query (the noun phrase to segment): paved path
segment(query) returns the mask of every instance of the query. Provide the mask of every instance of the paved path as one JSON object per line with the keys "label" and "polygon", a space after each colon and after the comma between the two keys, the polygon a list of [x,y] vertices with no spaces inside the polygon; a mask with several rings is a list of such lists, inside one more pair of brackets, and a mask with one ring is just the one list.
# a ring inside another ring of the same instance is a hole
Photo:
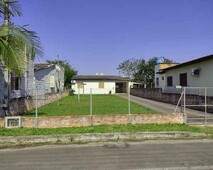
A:
{"label": "paved path", "polygon": [[161,170],[165,169],[174,170],[185,170],[189,169],[194,170],[213,170],[213,140],[197,140],[195,141],[147,141],[136,143],[109,143],[81,145],[49,146],[44,146],[29,148],[0,150],[0,169],[5,170],[27,170],[29,169],[34,170],[38,169],[39,170],[67,170],[65,169],[74,170],[117,170],[136,169],[141,170],[146,169]]}
{"label": "paved path", "polygon": [[[154,110],[160,113],[173,113],[175,109],[176,106],[171,104],[160,102],[152,100],[142,98],[134,96],[131,95],[130,100],[131,98],[131,101],[144,107],[146,107]],[[203,117],[204,119],[204,112],[199,111],[191,109],[186,108],[186,113],[188,118],[195,117]],[[122,93],[118,94],[115,94],[123,98],[128,99],[128,98],[127,94]],[[207,113],[207,117],[212,119],[213,118],[213,114]],[[179,106],[176,112],[180,112],[181,108]]]}

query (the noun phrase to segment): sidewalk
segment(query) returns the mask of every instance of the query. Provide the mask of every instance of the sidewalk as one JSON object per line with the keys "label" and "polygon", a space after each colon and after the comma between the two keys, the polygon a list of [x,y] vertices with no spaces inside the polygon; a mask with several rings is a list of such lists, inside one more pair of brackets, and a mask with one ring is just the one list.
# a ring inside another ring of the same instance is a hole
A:
{"label": "sidewalk", "polygon": [[112,133],[96,133],[74,134],[69,134],[47,135],[43,135],[21,136],[1,136],[0,139],[0,149],[8,146],[12,146],[13,144],[17,145],[21,145],[30,144],[30,145],[37,144],[48,144],[55,143],[62,144],[81,143],[96,142],[123,141],[133,141],[154,140],[161,140],[188,139],[212,139],[212,137],[213,136],[202,133],[182,132],[173,131],[171,131],[166,132],[134,132]]}

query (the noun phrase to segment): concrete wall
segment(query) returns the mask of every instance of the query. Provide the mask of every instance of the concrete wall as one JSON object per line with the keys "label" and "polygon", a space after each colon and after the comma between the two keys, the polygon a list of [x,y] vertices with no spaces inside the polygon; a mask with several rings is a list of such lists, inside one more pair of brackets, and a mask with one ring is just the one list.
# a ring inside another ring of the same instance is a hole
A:
{"label": "concrete wall", "polygon": [[[92,123],[90,117],[91,116],[84,115],[86,116],[57,116],[39,117],[38,120],[38,127],[41,128],[55,128],[68,127],[89,126],[91,125],[91,122],[93,125],[110,124],[125,124],[129,123],[138,124],[144,124],[153,123],[162,124],[166,123],[177,124],[182,124],[183,122],[183,116],[180,112],[176,114],[139,114],[131,115],[131,118],[127,115],[95,115],[92,117]],[[31,128],[35,127],[35,118],[31,117],[22,117],[22,126],[27,128]],[[0,119],[0,127],[1,125],[4,119]]]}
{"label": "concrete wall", "polygon": [[[30,97],[26,98],[24,97],[16,99],[10,99],[10,109],[11,115],[18,115],[23,113],[34,109],[35,107],[35,95],[34,97]],[[56,93],[58,94],[50,94],[42,95],[38,95],[38,107],[40,107],[50,103],[56,101],[60,98],[62,98],[68,95],[68,92],[63,92],[62,94]],[[3,111],[1,107],[0,110],[0,117],[3,116]],[[0,100],[0,104],[1,106],[1,102]]]}
{"label": "concrete wall", "polygon": [[[131,89],[131,95],[137,96],[143,98],[145,98],[157,101],[168,103],[172,104],[177,105],[178,101],[180,98],[180,94],[178,93],[163,93],[161,88],[150,88],[142,89],[135,88]],[[204,96],[195,95],[187,94],[186,97],[186,105],[197,105],[204,104]],[[213,98],[212,96],[208,96],[207,99],[207,104],[213,104]],[[193,108],[195,109],[200,110],[204,109],[203,108],[202,106],[202,109],[197,106]],[[209,112],[211,109],[213,108],[209,108]]]}

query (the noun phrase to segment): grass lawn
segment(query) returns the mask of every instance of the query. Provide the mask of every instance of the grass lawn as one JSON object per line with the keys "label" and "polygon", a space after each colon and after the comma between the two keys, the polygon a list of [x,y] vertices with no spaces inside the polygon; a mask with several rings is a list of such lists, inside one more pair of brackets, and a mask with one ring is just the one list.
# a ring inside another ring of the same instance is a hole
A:
{"label": "grass lawn", "polygon": [[[49,104],[38,109],[38,116],[58,116],[79,115],[89,115],[90,111],[90,97],[89,95],[85,95],[80,97],[80,102],[77,101],[77,95],[73,95],[75,96],[68,96],[58,101]],[[94,115],[115,114],[128,114],[128,101],[117,96],[113,95],[93,95],[93,99],[92,97],[93,103],[93,113]],[[156,113],[158,112],[152,110],[133,103],[131,101],[131,113],[134,114],[147,114]],[[35,110],[32,111],[24,114],[26,116],[35,116]]]}
{"label": "grass lawn", "polygon": [[64,128],[44,129],[26,128],[8,129],[4,128],[0,128],[0,136],[14,136],[43,135],[65,134],[73,134],[94,133],[105,133],[124,132],[147,132],[168,131],[186,131],[190,132],[203,133],[213,135],[213,128],[211,127],[207,128],[201,127],[195,127],[187,125],[173,124],[162,124],[164,125],[156,124],[138,124],[136,125],[129,124],[125,125],[103,125],[84,127],[76,127]]}

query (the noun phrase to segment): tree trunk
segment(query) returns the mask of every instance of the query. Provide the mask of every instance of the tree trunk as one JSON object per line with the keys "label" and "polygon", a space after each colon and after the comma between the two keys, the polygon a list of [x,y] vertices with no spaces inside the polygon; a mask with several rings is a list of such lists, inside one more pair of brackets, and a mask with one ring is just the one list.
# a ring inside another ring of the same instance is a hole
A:
{"label": "tree trunk", "polygon": [[[9,114],[9,102],[10,94],[9,90],[10,78],[10,74],[7,68],[4,64],[3,62],[4,82],[4,99],[3,104],[4,116],[10,115]],[[9,25],[9,0],[4,0],[4,25],[7,26]],[[9,28],[8,31],[9,33]]]}

